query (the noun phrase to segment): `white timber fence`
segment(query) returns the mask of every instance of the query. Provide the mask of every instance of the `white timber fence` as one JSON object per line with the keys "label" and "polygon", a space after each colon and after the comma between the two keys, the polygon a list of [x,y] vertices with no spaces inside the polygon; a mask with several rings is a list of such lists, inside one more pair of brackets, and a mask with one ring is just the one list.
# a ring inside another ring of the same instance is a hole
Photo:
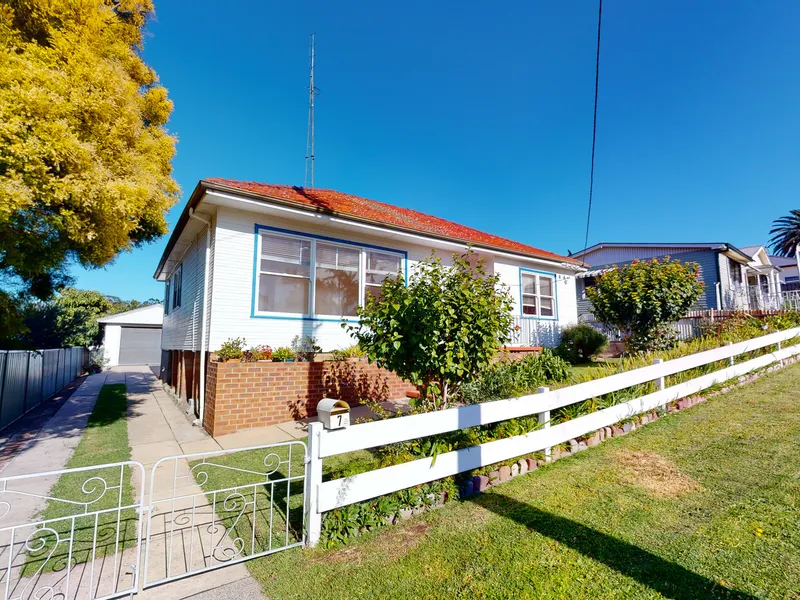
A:
{"label": "white timber fence", "polygon": [[[544,451],[548,461],[551,447],[660,407],[713,386],[800,354],[800,327],[798,327],[668,361],[655,360],[653,365],[554,390],[540,388],[536,394],[355,425],[345,429],[325,430],[320,422],[309,423],[306,500],[307,544],[313,546],[320,539],[322,514],[334,509],[535,452]],[[442,454],[432,458],[424,458],[326,482],[322,482],[322,460],[346,453],[460,430],[536,414],[542,426],[526,435],[510,437]],[[549,424],[551,411],[596,397],[654,381],[658,391],[555,425]],[[665,388],[664,377],[720,361],[728,361],[728,367]],[[736,356],[777,345],[777,350],[737,363]]]}
{"label": "white timber fence", "polygon": [[87,349],[79,347],[51,349],[32,351],[0,351],[0,429],[6,427],[58,391],[82,373],[87,357]]}

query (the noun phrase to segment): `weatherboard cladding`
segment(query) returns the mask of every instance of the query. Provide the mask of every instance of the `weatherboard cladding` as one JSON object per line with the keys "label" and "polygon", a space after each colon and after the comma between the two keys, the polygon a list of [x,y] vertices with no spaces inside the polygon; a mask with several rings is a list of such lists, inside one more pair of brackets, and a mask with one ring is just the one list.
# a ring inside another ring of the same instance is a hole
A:
{"label": "weatherboard cladding", "polygon": [[[704,292],[694,306],[694,310],[717,308],[716,293],[716,284],[718,280],[718,270],[717,270],[719,251],[710,249],[692,250],[687,252],[669,253],[664,255],[639,257],[627,261],[611,263],[602,265],[592,264],[593,268],[609,267],[613,265],[622,266],[629,264],[635,260],[649,260],[655,258],[662,260],[668,256],[673,260],[678,260],[685,263],[696,263],[700,266],[699,281],[704,282]],[[582,298],[583,283],[578,281],[578,315],[586,315],[591,313],[591,303],[588,299]]]}
{"label": "weatherboard cladding", "polygon": [[413,210],[335,191],[315,188],[311,189],[290,186],[239,181],[220,178],[211,178],[203,181],[214,186],[221,186],[302,205],[320,211],[366,219],[375,222],[418,232],[524,254],[550,260],[580,264],[579,261],[511,240]]}

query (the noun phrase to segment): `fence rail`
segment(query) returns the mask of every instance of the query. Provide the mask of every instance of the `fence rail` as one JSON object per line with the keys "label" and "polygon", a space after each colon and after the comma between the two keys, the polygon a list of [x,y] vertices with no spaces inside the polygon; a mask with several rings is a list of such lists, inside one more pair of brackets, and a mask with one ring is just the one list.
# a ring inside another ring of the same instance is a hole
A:
{"label": "fence rail", "polygon": [[[550,447],[655,408],[714,385],[799,354],[800,344],[781,348],[782,343],[800,337],[800,327],[734,344],[552,391],[542,388],[538,394],[357,425],[341,430],[323,430],[321,423],[310,423],[309,428],[309,489],[307,510],[309,543],[313,545],[319,537],[323,512],[519,456],[542,450],[548,455]],[[434,460],[426,458],[322,483],[322,459],[343,453],[445,433],[530,415],[537,415],[544,427],[524,435],[499,440],[439,455]],[[653,393],[550,427],[550,411],[582,401],[651,381],[657,382],[660,389]],[[732,361],[730,367],[666,388],[663,384],[663,377],[724,360]],[[736,356],[776,345],[779,350],[733,365]]]}
{"label": "fence rail", "polygon": [[51,396],[82,373],[85,362],[87,350],[79,347],[58,349],[50,349],[35,351],[0,351],[0,429],[5,427]]}
{"label": "fence rail", "polygon": [[[766,308],[718,310],[713,309],[691,311],[676,323],[672,325],[680,340],[687,340],[702,336],[702,325],[722,321],[735,315],[739,315],[743,312],[757,317],[780,314],[789,311],[800,311],[800,291],[796,292],[782,292],[780,303],[774,304],[772,308]],[[602,332],[612,341],[620,341],[624,338],[622,332],[618,329],[607,325],[597,320],[590,312],[580,317],[581,322],[588,324]]]}

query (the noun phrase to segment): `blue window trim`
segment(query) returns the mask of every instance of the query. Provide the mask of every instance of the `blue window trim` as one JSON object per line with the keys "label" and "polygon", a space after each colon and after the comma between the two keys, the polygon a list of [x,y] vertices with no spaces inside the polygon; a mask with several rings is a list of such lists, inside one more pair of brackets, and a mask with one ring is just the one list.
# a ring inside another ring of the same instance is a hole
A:
{"label": "blue window trim", "polygon": [[251,318],[297,321],[332,322],[358,322],[358,317],[326,318],[328,317],[269,315],[257,314],[255,309],[257,296],[258,274],[258,252],[259,236],[261,231],[268,231],[286,234],[318,240],[327,241],[357,247],[384,251],[402,255],[404,275],[407,285],[408,279],[408,252],[396,249],[375,245],[319,235],[263,225],[256,223],[254,227],[253,279],[251,301]]}
{"label": "blue window trim", "polygon": [[[557,285],[558,283],[557,274],[550,272],[520,267],[519,270],[519,312],[521,318],[544,321],[558,321],[558,294]],[[522,279],[523,273],[532,273],[549,276],[553,278],[554,292],[554,316],[550,317],[525,315],[523,312],[523,305],[522,298],[523,292]]]}

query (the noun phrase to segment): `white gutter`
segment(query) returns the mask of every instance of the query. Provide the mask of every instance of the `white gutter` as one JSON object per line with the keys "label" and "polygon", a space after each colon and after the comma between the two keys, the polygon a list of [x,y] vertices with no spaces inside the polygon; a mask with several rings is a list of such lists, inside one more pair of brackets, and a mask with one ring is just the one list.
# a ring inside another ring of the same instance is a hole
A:
{"label": "white gutter", "polygon": [[210,260],[211,226],[210,220],[205,219],[196,215],[192,207],[189,212],[189,217],[206,224],[206,236],[205,259],[203,282],[203,305],[201,329],[200,368],[199,399],[200,424],[203,428],[205,412],[205,400],[206,378],[205,374],[206,368],[206,363],[208,315],[209,278]]}
{"label": "white gutter", "polygon": [[717,310],[722,310],[721,289],[721,282],[718,281],[715,283],[716,293]]}

